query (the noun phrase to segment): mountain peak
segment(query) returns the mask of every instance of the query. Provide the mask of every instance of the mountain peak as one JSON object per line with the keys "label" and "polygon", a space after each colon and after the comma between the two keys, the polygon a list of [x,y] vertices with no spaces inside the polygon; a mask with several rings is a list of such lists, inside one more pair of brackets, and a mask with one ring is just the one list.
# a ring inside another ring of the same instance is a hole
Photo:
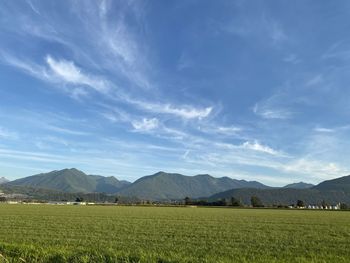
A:
{"label": "mountain peak", "polygon": [[196,176],[196,177],[209,178],[213,177],[212,176],[208,174],[199,174],[197,175]]}
{"label": "mountain peak", "polygon": [[289,184],[284,186],[283,188],[287,188],[302,189],[306,189],[310,188],[314,186],[313,184],[306,183],[301,181],[301,182]]}
{"label": "mountain peak", "polygon": [[82,171],[76,168],[65,168],[67,169],[62,169],[66,171],[77,172],[84,173]]}
{"label": "mountain peak", "polygon": [[159,171],[156,173],[152,175],[156,176],[160,175],[169,174],[163,171]]}

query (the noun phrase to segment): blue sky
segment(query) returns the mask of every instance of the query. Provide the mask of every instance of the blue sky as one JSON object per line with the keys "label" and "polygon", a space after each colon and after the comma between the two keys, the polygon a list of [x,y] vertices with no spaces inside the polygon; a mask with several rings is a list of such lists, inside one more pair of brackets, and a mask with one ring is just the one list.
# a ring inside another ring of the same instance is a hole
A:
{"label": "blue sky", "polygon": [[313,183],[349,174],[350,134],[350,35],[350,1],[90,1],[9,1],[0,2],[0,175],[11,179],[68,167],[75,167],[91,174],[111,175],[131,181],[160,170],[191,175],[207,173],[217,177],[226,176],[239,179],[256,180],[276,186],[291,182],[304,181]]}

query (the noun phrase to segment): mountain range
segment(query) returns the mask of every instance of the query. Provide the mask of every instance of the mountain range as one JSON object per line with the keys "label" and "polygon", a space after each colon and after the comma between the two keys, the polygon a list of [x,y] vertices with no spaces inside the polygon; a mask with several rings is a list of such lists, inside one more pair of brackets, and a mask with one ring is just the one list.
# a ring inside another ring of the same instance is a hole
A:
{"label": "mountain range", "polygon": [[[299,199],[303,200],[309,203],[316,203],[325,200],[332,202],[346,202],[350,203],[350,176],[346,176],[331,180],[324,181],[316,186],[302,182],[290,184],[283,187],[270,187],[258,182],[233,179],[226,177],[216,178],[206,174],[190,176],[174,173],[159,172],[152,175],[144,176],[132,183],[120,180],[114,177],[105,177],[97,175],[88,175],[81,171],[74,168],[39,174],[4,183],[1,186],[1,188],[20,190],[25,193],[35,193],[42,192],[46,195],[48,191],[63,193],[102,193],[131,198],[137,198],[145,200],[179,200],[188,197],[195,199],[217,200],[222,198],[229,199],[233,197],[241,199],[244,203],[249,204],[251,196],[256,195],[266,204],[289,204],[295,202]],[[37,191],[34,189],[41,189]]]}
{"label": "mountain range", "polygon": [[243,188],[254,188],[265,189],[270,187],[255,181],[249,181],[232,179],[228,177],[216,178],[206,174],[191,176],[186,176],[181,174],[171,173],[159,172],[153,175],[142,177],[117,193],[123,196],[136,196],[143,199],[159,200],[172,199],[182,199],[188,196],[193,198],[206,197],[213,194],[230,189]]}
{"label": "mountain range", "polygon": [[120,181],[114,177],[107,177],[96,175],[88,175],[77,169],[73,168],[69,169],[65,169],[57,171],[56,170],[48,173],[43,173],[19,179],[6,183],[6,185],[11,186],[24,186],[40,188],[45,189],[50,189],[59,191],[71,193],[75,192],[88,193],[99,192],[110,193],[110,194],[118,192],[121,189],[129,185],[131,182],[124,181]]}
{"label": "mountain range", "polygon": [[85,193],[100,192],[112,194],[117,194],[123,196],[136,197],[144,199],[157,200],[182,199],[188,196],[195,198],[204,197],[230,189],[243,188],[258,188],[265,189],[269,187],[258,182],[232,179],[227,177],[217,178],[207,175],[187,176],[179,174],[161,172],[151,175],[142,177],[133,183],[125,181],[120,181],[114,177],[106,177],[95,175],[88,175],[77,169],[73,168],[54,171],[35,175],[19,179],[6,183],[6,186],[21,186],[38,188],[43,189],[50,189],[58,191],[72,193],[76,192]]}
{"label": "mountain range", "polygon": [[251,196],[258,196],[264,204],[272,205],[273,204],[293,204],[298,200],[302,200],[309,204],[319,204],[324,201],[334,204],[341,202],[350,203],[350,175],[325,181],[315,186],[308,188],[300,189],[285,187],[281,188],[259,189],[253,189],[249,188],[241,189],[233,189],[215,194],[209,197],[208,200],[228,199],[232,197],[239,199],[245,204],[249,204]]}

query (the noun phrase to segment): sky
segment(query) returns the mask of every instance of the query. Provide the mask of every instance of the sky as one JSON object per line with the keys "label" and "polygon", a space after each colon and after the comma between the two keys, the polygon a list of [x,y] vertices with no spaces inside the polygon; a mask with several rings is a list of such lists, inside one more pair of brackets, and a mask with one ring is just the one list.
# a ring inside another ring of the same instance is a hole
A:
{"label": "sky", "polygon": [[255,180],[274,186],[301,181],[315,183],[350,174],[350,73],[350,1],[233,1],[229,0],[127,1],[64,1],[6,0],[0,2],[0,175],[11,180],[33,174],[74,167],[87,173],[111,176],[131,181],[158,171],[175,172],[189,175],[210,174],[216,177],[226,176],[237,179]]}

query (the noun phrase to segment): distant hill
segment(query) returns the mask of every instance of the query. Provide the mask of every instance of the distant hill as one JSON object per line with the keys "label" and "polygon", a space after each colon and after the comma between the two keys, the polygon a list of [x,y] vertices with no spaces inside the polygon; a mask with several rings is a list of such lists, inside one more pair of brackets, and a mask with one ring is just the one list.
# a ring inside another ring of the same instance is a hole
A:
{"label": "distant hill", "polygon": [[314,187],[314,185],[312,184],[301,182],[297,183],[295,183],[289,184],[283,187],[284,188],[302,189],[306,189]]}
{"label": "distant hill", "polygon": [[[98,193],[77,193],[63,192],[55,190],[49,189],[45,189],[36,187],[24,186],[14,186],[6,184],[2,184],[0,187],[0,192],[4,193],[4,197],[10,200],[28,200],[51,201],[70,201],[74,202],[78,197],[83,200],[87,202],[108,202],[112,203],[115,202],[116,194]],[[140,200],[136,199],[138,198],[118,197],[119,201],[123,203],[134,203]]]}
{"label": "distant hill", "polygon": [[281,188],[259,189],[233,189],[212,195],[207,198],[208,200],[229,199],[233,197],[240,199],[246,204],[250,204],[250,200],[251,196],[256,196],[260,198],[264,204],[268,205],[279,204],[287,205],[296,203],[298,199],[303,201],[307,204],[320,204],[324,201],[329,204],[335,204],[341,202],[350,204],[350,175],[325,181],[315,186],[309,187],[311,185],[302,182],[294,184],[287,185]]}
{"label": "distant hill", "polygon": [[312,188],[315,189],[323,191],[335,191],[350,192],[350,175],[349,175],[347,176],[346,176],[322,182],[314,187]]}
{"label": "distant hill", "polygon": [[4,177],[0,177],[0,184],[3,184],[9,182],[9,180]]}
{"label": "distant hill", "polygon": [[187,176],[175,173],[159,172],[153,175],[143,177],[139,179],[132,184],[118,192],[121,196],[135,196],[143,199],[158,200],[181,199],[185,198],[187,196],[193,198],[203,197],[211,195],[215,193],[235,188],[260,188],[265,189],[270,187],[254,181],[251,182],[243,180],[237,180],[226,177],[216,178],[206,174],[193,176]]}
{"label": "distant hill", "polygon": [[233,189],[212,195],[207,199],[212,201],[224,198],[228,200],[232,197],[234,197],[241,200],[244,204],[249,205],[251,196],[256,196],[260,198],[265,205],[285,205],[296,204],[297,200],[302,200],[306,204],[320,204],[324,201],[329,204],[336,204],[342,202],[350,204],[350,191],[326,190],[321,190],[314,188],[303,189],[283,188],[259,189]]}
{"label": "distant hill", "polygon": [[88,175],[77,169],[72,168],[70,169],[65,169],[57,171],[53,171],[48,173],[43,173],[23,178],[6,183],[6,185],[13,186],[28,186],[38,188],[47,189],[51,189],[64,192],[68,192],[73,193],[73,192],[90,193],[96,192],[115,193],[130,184],[129,182],[117,180],[115,177],[106,177],[95,175]]}

